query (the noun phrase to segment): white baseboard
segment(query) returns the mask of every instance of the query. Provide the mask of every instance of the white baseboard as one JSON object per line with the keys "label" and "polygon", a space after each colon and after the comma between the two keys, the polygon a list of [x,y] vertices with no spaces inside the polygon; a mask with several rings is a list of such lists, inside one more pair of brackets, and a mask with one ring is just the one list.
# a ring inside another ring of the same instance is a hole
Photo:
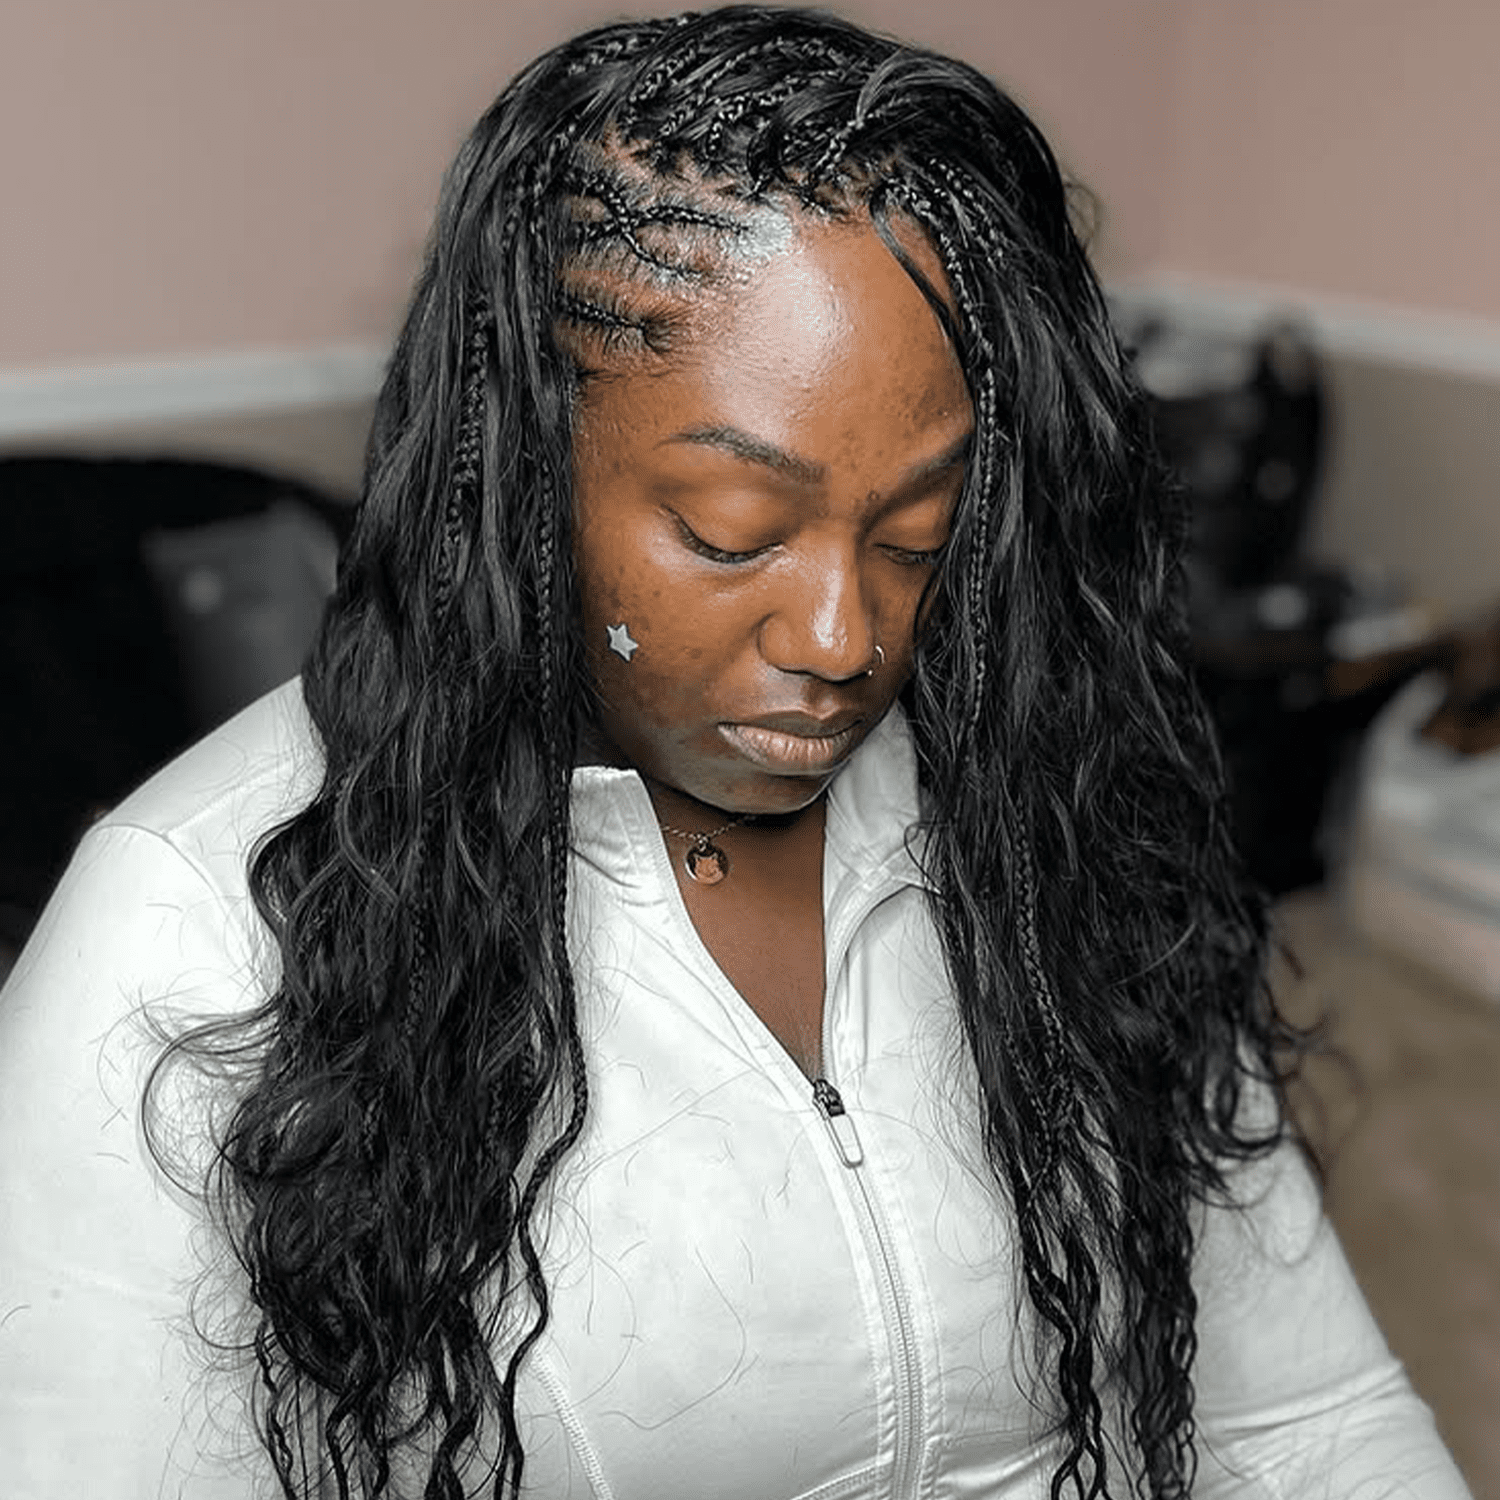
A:
{"label": "white baseboard", "polygon": [[[374,345],[344,344],[297,351],[251,351],[153,361],[0,371],[0,443],[59,437],[121,427],[340,404],[372,399],[378,388],[389,351]],[[1328,352],[1481,379],[1500,380],[1500,321],[1431,313],[1289,289],[1163,275],[1111,284],[1110,299],[1129,316],[1157,310],[1193,332],[1242,336],[1279,314],[1299,318]]]}
{"label": "white baseboard", "polygon": [[114,428],[349,403],[374,398],[389,351],[369,345],[333,345],[298,351],[250,351],[164,360],[0,371],[0,441],[52,438]]}
{"label": "white baseboard", "polygon": [[1112,303],[1131,317],[1157,310],[1192,332],[1241,337],[1279,317],[1291,317],[1307,327],[1322,348],[1333,354],[1482,379],[1500,380],[1500,321],[1340,298],[1303,290],[1245,283],[1224,283],[1167,274],[1111,284],[1108,289]]}

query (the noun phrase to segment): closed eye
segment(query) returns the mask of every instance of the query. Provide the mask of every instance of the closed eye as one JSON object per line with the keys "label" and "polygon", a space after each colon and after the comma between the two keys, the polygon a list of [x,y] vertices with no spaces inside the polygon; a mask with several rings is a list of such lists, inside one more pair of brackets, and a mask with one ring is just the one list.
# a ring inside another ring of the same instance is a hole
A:
{"label": "closed eye", "polygon": [[673,513],[673,517],[683,541],[690,550],[713,562],[730,565],[748,562],[770,550],[769,545],[745,551],[733,551],[717,547],[696,534],[681,517]]}
{"label": "closed eye", "polygon": [[886,545],[883,549],[892,559],[903,566],[928,567],[936,565],[942,555],[943,547],[924,550],[918,550]]}

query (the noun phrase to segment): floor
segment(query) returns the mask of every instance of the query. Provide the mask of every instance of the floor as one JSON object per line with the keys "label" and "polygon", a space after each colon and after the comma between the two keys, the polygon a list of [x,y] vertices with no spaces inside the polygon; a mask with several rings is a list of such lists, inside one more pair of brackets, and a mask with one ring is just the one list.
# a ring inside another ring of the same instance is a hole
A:
{"label": "floor", "polygon": [[1286,1013],[1305,1023],[1327,1008],[1333,1040],[1345,1050],[1352,1068],[1314,1059],[1292,1098],[1294,1115],[1326,1171],[1326,1206],[1386,1337],[1433,1413],[1477,1500],[1500,1500],[1500,1008],[1356,937],[1342,922],[1334,902],[1318,890],[1286,897],[1278,907],[1279,929],[1303,964],[1301,981],[1280,966],[1272,979]]}

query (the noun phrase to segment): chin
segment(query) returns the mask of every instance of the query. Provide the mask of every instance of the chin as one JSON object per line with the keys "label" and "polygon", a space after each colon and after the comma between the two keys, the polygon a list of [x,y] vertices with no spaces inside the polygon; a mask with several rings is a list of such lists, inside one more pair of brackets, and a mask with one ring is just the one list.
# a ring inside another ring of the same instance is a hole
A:
{"label": "chin", "polygon": [[782,776],[760,774],[723,788],[722,792],[707,799],[728,812],[767,816],[790,815],[801,811],[818,800],[834,778],[835,772],[817,776]]}

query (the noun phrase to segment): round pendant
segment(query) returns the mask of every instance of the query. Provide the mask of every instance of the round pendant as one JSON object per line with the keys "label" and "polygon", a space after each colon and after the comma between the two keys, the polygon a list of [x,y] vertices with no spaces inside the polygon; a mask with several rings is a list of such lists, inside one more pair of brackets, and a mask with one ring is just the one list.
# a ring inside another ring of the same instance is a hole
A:
{"label": "round pendant", "polygon": [[705,842],[689,848],[685,856],[685,866],[690,877],[699,884],[713,885],[722,881],[728,873],[728,858],[718,846],[710,842]]}

